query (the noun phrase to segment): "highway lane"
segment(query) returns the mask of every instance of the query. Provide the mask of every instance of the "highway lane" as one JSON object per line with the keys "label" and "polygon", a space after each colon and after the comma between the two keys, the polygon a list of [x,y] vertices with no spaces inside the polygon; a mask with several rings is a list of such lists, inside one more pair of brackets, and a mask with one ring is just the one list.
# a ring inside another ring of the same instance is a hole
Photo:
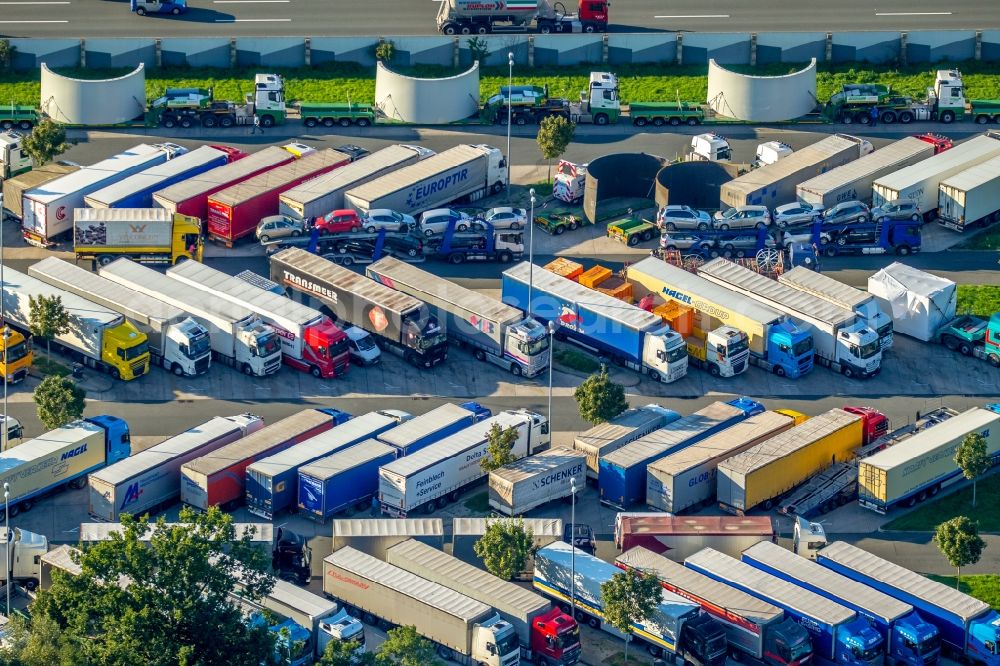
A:
{"label": "highway lane", "polygon": [[[272,35],[297,36],[356,35],[401,35],[436,34],[435,17],[438,0],[373,0],[361,3],[338,2],[334,4],[317,0],[192,0],[190,13],[182,17],[140,17],[129,14],[128,3],[121,0],[5,0],[0,3],[0,37],[100,37],[239,36]],[[713,0],[712,4],[697,0],[615,0],[611,13],[614,32],[732,32],[969,29],[991,29],[1000,27],[1000,11],[985,11],[983,0],[954,0],[946,4],[933,0],[885,0],[876,4],[860,0],[769,0],[763,3],[749,3],[744,0]]]}

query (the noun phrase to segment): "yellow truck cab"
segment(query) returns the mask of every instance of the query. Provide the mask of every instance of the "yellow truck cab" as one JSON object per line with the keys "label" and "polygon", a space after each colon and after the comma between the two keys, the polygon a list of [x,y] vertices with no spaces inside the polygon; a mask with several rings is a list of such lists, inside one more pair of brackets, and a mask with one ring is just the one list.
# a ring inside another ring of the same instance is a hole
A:
{"label": "yellow truck cab", "polygon": [[149,373],[150,359],[147,336],[126,319],[122,318],[121,323],[105,328],[101,349],[101,359],[109,368],[112,375],[125,381],[129,381]]}
{"label": "yellow truck cab", "polygon": [[3,333],[0,337],[0,371],[8,383],[16,383],[25,379],[33,362],[33,356],[30,344],[20,332],[9,327],[4,327]]}
{"label": "yellow truck cab", "polygon": [[165,209],[155,208],[88,208],[74,210],[74,249],[77,259],[87,259],[101,265],[106,265],[121,257],[127,257],[139,263],[173,265],[184,260],[202,261],[203,245],[200,218],[173,213]]}

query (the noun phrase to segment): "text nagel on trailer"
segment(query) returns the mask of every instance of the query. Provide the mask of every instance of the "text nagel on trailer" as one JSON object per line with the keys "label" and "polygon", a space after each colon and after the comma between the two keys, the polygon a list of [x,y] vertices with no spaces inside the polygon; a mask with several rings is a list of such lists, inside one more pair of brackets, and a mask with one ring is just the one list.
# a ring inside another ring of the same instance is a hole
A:
{"label": "text nagel on trailer", "polygon": [[52,285],[115,311],[122,315],[146,335],[153,362],[179,376],[196,376],[209,371],[211,360],[211,342],[208,330],[181,310],[145,294],[140,293],[56,257],[49,257],[28,268],[28,274]]}
{"label": "text nagel on trailer", "polygon": [[808,632],[778,607],[748,594],[742,590],[709,577],[641,546],[637,546],[616,557],[615,565],[624,570],[635,570],[647,575],[655,575],[664,589],[696,603],[724,627],[733,661],[741,661],[745,654],[769,666],[802,666],[810,662],[813,654],[812,642]]}
{"label": "text nagel on trailer", "polygon": [[535,377],[548,367],[548,336],[545,328],[530,316],[526,318],[522,311],[393,257],[385,257],[366,267],[366,275],[373,280],[421,300],[434,312],[439,323],[443,323],[447,337],[460,346],[469,347],[478,360],[485,360],[506,369],[516,376]]}
{"label": "text nagel on trailer", "polygon": [[[581,346],[607,354],[626,367],[649,376],[656,381],[667,383],[679,380],[687,374],[688,357],[684,339],[663,322],[660,317],[615,298],[587,288],[579,284],[538,267],[531,268],[526,261],[505,271],[502,276],[502,301],[545,323],[551,322],[557,326],[556,337],[571,339]],[[532,280],[532,303],[528,303],[528,286],[529,274]]]}
{"label": "text nagel on trailer", "polygon": [[329,378],[344,374],[349,368],[350,355],[348,336],[320,311],[301,304],[283,295],[272,293],[218,270],[196,262],[184,262],[168,270],[166,275],[190,287],[215,295],[254,312],[274,329],[281,341],[283,361],[294,369],[312,374],[317,377]]}
{"label": "text nagel on trailer", "polygon": [[324,258],[297,248],[287,248],[270,257],[271,279],[286,288],[287,293],[298,293],[319,303],[339,321],[354,324],[374,335],[381,345],[417,367],[430,368],[447,359],[447,340],[436,318],[429,314],[427,306],[420,300],[387,287]]}
{"label": "text nagel on trailer", "polygon": [[152,269],[123,258],[99,269],[99,275],[127,288],[154,298],[186,312],[209,332],[212,350],[216,359],[249,375],[260,377],[276,373],[281,367],[281,347],[274,329],[265,323],[253,312],[220,297],[206,292],[195,292],[186,286]]}
{"label": "text nagel on trailer", "polygon": [[614,451],[668,424],[681,418],[681,414],[655,404],[650,404],[637,409],[630,409],[610,421],[593,427],[577,436],[574,441],[574,449],[586,454],[587,478],[596,483],[599,473],[599,459]]}
{"label": "text nagel on trailer", "polygon": [[742,552],[742,561],[770,574],[844,605],[867,619],[880,634],[885,642],[886,658],[890,663],[920,666],[936,664],[940,654],[940,638],[938,630],[918,614],[912,606],[822,566],[773,543],[766,542],[754,545]]}
{"label": "text nagel on trailer", "polygon": [[715,580],[733,586],[780,608],[808,631],[812,637],[814,654],[818,663],[826,664],[847,664],[861,666],[880,666],[884,658],[884,643],[880,634],[872,628],[867,620],[848,608],[808,590],[778,578],[710,548],[707,548],[685,559],[686,566]]}

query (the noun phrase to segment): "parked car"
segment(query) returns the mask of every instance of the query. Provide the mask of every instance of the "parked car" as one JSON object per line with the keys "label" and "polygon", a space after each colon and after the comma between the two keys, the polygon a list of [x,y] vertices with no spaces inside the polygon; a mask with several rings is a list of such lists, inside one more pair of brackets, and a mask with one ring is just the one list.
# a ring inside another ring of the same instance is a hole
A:
{"label": "parked car", "polygon": [[[784,248],[787,252],[794,244],[801,244],[812,245],[812,231],[793,233],[787,231],[782,234],[781,241]],[[832,237],[830,233],[821,231],[819,241],[820,245],[826,245],[832,241]]]}
{"label": "parked car", "polygon": [[868,221],[870,212],[867,205],[859,201],[849,201],[839,203],[823,211],[822,218],[823,224],[836,224],[863,223]]}
{"label": "parked car", "polygon": [[357,160],[371,153],[370,151],[354,144],[345,144],[336,147],[335,150],[350,156],[352,162]]}
{"label": "parked car", "polygon": [[[730,257],[742,257],[754,254],[758,249],[758,240],[756,235],[743,235],[719,241],[718,248],[723,256]],[[764,248],[773,248],[777,245],[773,237],[767,236],[764,242]]]}
{"label": "parked car", "polygon": [[688,250],[709,251],[713,246],[713,242],[696,234],[676,231],[665,231],[661,233],[660,242],[660,248],[667,250]]}
{"label": "parked car", "polygon": [[427,211],[421,215],[418,229],[426,236],[432,236],[438,234],[444,234],[452,222],[456,231],[461,232],[468,231],[473,220],[467,215],[450,208],[441,208]]}
{"label": "parked car", "polygon": [[916,222],[921,220],[922,216],[917,205],[911,201],[894,200],[870,210],[871,219],[878,222],[908,220]]}
{"label": "parked car", "polygon": [[[422,243],[419,239],[412,236],[390,236],[386,235],[383,244],[383,252],[395,256],[417,257],[422,249]],[[352,236],[344,236],[342,240],[336,241],[334,245],[337,252],[341,254],[355,253],[363,255],[370,255],[374,253],[377,240],[370,238],[356,238]]]}
{"label": "parked car", "polygon": [[385,229],[389,231],[405,232],[412,228],[415,228],[416,222],[412,216],[394,211],[390,209],[371,209],[365,217],[364,221],[364,225],[366,232],[373,233],[381,229]]}
{"label": "parked car", "polygon": [[381,357],[380,350],[371,335],[366,331],[356,326],[351,326],[343,330],[349,340],[349,350],[352,361],[363,366],[370,366],[379,362]]}
{"label": "parked car", "polygon": [[795,226],[811,224],[821,217],[822,211],[811,204],[802,202],[785,204],[774,209],[772,219],[774,223],[778,228],[783,229]]}
{"label": "parked car", "polygon": [[770,212],[766,206],[756,205],[746,205],[728,209],[723,212],[717,212],[714,217],[715,227],[721,230],[737,229],[760,228],[768,226],[771,221]]}
{"label": "parked car", "polygon": [[319,230],[321,234],[328,234],[360,231],[363,227],[363,223],[360,217],[354,210],[348,209],[340,209],[331,212],[324,216],[316,218],[314,224]]}
{"label": "parked car", "polygon": [[685,205],[668,205],[659,210],[657,217],[657,225],[662,229],[672,231],[680,229],[705,230],[712,228],[712,218],[707,212],[694,209]]}
{"label": "parked car", "polygon": [[257,226],[256,233],[257,238],[262,242],[268,242],[275,239],[300,236],[306,231],[303,222],[284,215],[275,215],[262,218]]}
{"label": "parked car", "polygon": [[525,227],[527,222],[527,213],[524,208],[502,207],[497,207],[487,210],[482,219],[489,223],[495,229],[511,229],[516,230]]}

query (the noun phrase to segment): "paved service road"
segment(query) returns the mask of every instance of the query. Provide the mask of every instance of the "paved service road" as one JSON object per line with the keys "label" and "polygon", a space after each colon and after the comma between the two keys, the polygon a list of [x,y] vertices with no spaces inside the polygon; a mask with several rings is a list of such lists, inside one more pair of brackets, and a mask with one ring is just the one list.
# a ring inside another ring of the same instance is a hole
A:
{"label": "paved service road", "polygon": [[[436,0],[373,0],[361,3],[331,3],[314,0],[192,0],[190,12],[183,17],[140,17],[129,14],[128,3],[117,0],[20,0],[16,2],[0,2],[0,36],[10,37],[229,36],[272,35],[304,36],[437,34],[434,19],[437,7]],[[622,0],[614,3],[611,14],[614,32],[682,31],[687,32],[843,31],[852,30],[991,29],[1000,27],[1000,12],[984,11],[983,0],[954,0],[946,4],[931,0],[886,0],[875,5],[864,0],[772,0],[762,3],[750,3],[743,0],[716,0],[708,5],[700,0]]]}

